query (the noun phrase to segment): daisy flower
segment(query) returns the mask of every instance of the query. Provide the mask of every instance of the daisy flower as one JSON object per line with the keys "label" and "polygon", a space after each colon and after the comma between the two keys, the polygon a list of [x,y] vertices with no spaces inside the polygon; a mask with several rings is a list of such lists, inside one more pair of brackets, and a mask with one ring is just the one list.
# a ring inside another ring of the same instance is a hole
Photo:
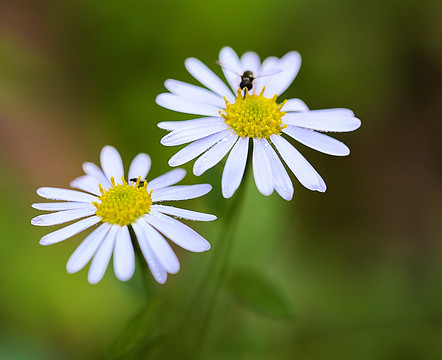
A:
{"label": "daisy flower", "polygon": [[159,204],[164,201],[171,201],[197,198],[206,194],[211,190],[211,185],[207,184],[172,186],[185,178],[185,169],[174,169],[148,182],[144,180],[150,169],[151,161],[149,156],[142,153],[135,157],[130,166],[127,182],[124,177],[123,163],[119,153],[114,147],[106,146],[102,149],[100,156],[102,171],[95,163],[87,162],[82,165],[86,174],[72,181],[70,186],[84,191],[45,187],[39,188],[36,193],[41,197],[61,202],[39,203],[31,205],[36,209],[55,213],[40,215],[32,219],[31,224],[39,226],[51,226],[78,220],[72,224],[43,236],[40,241],[40,245],[51,245],[67,239],[93,226],[99,224],[78,247],[67,262],[67,270],[70,274],[80,270],[92,259],[88,275],[88,281],[93,284],[99,282],[103,277],[112,256],[115,275],[119,280],[126,281],[132,277],[135,267],[134,247],[131,240],[130,229],[132,229],[142,253],[156,281],[161,284],[165,283],[168,273],[173,274],[179,271],[180,265],[176,255],[164,236],[182,248],[194,252],[202,252],[210,249],[210,243],[189,227],[178,221],[173,217],[202,221],[211,221],[217,218],[212,215]]}
{"label": "daisy flower", "polygon": [[277,97],[285,91],[297,75],[301,61],[300,55],[292,50],[281,58],[271,57],[267,58],[261,63],[259,56],[253,52],[247,52],[240,59],[231,47],[224,47],[219,53],[219,63],[231,89],[203,63],[195,58],[186,58],[185,65],[190,74],[207,88],[169,79],[165,81],[165,87],[171,92],[158,95],[156,102],[161,106],[171,110],[201,116],[195,119],[184,121],[169,121],[158,123],[159,128],[171,131],[160,140],[164,146],[172,146],[190,143],[169,159],[169,166],[178,166],[198,157],[194,164],[193,171],[197,177],[218,163],[228,154],[222,176],[222,193],[225,198],[230,198],[238,188],[242,180],[248,156],[249,144],[253,144],[251,158],[255,183],[259,191],[268,197],[274,190],[284,199],[291,200],[294,191],[293,185],[283,163],[291,170],[302,185],[308,189],[323,192],[327,189],[325,183],[319,174],[292,144],[285,137],[292,138],[300,143],[323,153],[338,156],[347,156],[350,152],[347,145],[321,132],[346,132],[356,130],[361,123],[350,110],[341,108],[317,110],[310,110],[301,99],[291,99],[277,102]]}

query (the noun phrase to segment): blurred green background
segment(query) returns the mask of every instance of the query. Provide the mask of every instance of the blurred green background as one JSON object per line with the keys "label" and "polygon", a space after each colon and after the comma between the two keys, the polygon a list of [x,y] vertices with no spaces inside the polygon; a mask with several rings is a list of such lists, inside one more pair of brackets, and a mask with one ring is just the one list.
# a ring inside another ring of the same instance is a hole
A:
{"label": "blurred green background", "polygon": [[[41,200],[34,191],[41,186],[67,187],[72,179],[82,174],[81,163],[87,161],[98,162],[100,149],[107,144],[116,146],[127,165],[138,152],[147,152],[153,159],[152,176],[168,171],[167,159],[179,149],[160,147],[159,140],[166,133],[155,126],[159,121],[189,119],[189,115],[174,113],[155,105],[155,96],[164,91],[163,80],[173,78],[196,83],[184,68],[185,57],[196,56],[221,75],[215,63],[220,49],[229,44],[240,54],[251,49],[263,58],[297,49],[304,59],[299,75],[282,98],[301,97],[311,108],[350,107],[363,122],[358,131],[335,136],[350,146],[352,153],[348,158],[335,158],[298,146],[329,185],[326,194],[310,192],[295,181],[295,197],[288,203],[274,194],[267,199],[249,185],[235,240],[230,269],[250,268],[268,279],[285,295],[296,317],[282,320],[247,307],[228,292],[222,291],[208,335],[208,359],[442,359],[442,266],[440,114],[442,59],[441,3],[435,0],[312,1],[298,0],[208,2],[203,0],[173,1],[0,0],[0,359],[99,359],[132,316],[138,312],[144,302],[139,272],[128,284],[117,281],[110,268],[101,284],[88,285],[86,270],[74,275],[66,274],[65,263],[85,234],[44,249],[37,241],[50,229],[31,227],[30,219],[40,213],[29,206]],[[220,199],[220,166],[195,179],[191,173],[192,163],[185,166],[189,174],[182,183],[211,182],[215,189],[206,197],[181,206],[220,215],[216,224],[191,224],[214,245],[211,253],[193,254],[177,250],[183,269],[162,287],[151,282],[152,292],[160,292],[164,297],[182,290],[183,298],[195,288],[217,248],[218,235],[223,229],[223,213],[231,200]]]}

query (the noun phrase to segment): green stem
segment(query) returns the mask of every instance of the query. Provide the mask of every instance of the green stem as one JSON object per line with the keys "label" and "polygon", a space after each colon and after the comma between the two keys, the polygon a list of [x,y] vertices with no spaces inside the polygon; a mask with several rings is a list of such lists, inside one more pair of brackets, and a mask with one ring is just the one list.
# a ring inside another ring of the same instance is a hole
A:
{"label": "green stem", "polygon": [[[216,278],[213,291],[210,296],[197,338],[198,340],[195,359],[201,359],[204,353],[205,343],[209,327],[220,291],[227,274],[229,260],[232,252],[234,235],[238,224],[239,212],[242,207],[246,187],[248,171],[251,165],[250,161],[247,161],[248,165],[244,174],[242,187],[239,188],[236,197],[229,208],[225,220],[226,230],[220,233],[220,235],[216,244],[219,246],[220,255],[222,258],[219,271]],[[204,286],[215,271],[215,269],[217,262],[213,261],[206,274],[205,281],[202,285]]]}
{"label": "green stem", "polygon": [[130,234],[132,243],[136,257],[139,263],[141,270],[143,286],[147,303],[153,298],[152,288],[149,277],[148,277],[150,270],[140,248],[138,243],[137,238],[132,228],[133,227],[129,227]]}

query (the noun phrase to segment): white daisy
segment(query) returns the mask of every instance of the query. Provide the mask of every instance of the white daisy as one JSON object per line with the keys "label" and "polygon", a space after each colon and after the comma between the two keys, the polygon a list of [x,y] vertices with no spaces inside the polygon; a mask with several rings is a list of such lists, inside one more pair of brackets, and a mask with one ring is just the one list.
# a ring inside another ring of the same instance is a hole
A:
{"label": "white daisy", "polygon": [[[179,166],[199,156],[193,167],[194,174],[199,176],[222,160],[229,152],[222,175],[222,193],[225,198],[230,198],[239,186],[242,180],[248,156],[249,142],[253,143],[252,163],[255,183],[259,191],[268,197],[274,190],[284,199],[291,200],[294,191],[291,180],[280,158],[307,189],[323,192],[327,189],[322,178],[304,157],[285,139],[284,134],[307,146],[324,153],[337,156],[346,156],[351,152],[345,144],[320,132],[344,132],[356,130],[362,124],[349,109],[339,109],[310,110],[301,99],[289,99],[277,104],[276,98],[285,91],[297,75],[302,60],[297,52],[290,52],[281,58],[269,57],[261,63],[257,53],[247,52],[240,59],[231,47],[225,47],[220,51],[219,62],[231,89],[205,65],[196,58],[186,58],[185,65],[190,74],[209,89],[174,80],[166,80],[165,85],[170,92],[158,95],[156,101],[159,105],[171,110],[204,116],[193,120],[160,122],[157,126],[171,132],[160,140],[163,145],[172,146],[190,143],[169,159],[169,166]],[[245,75],[249,75],[251,91],[240,89],[241,80],[247,80]]]}
{"label": "white daisy", "polygon": [[174,169],[148,182],[144,180],[150,170],[151,162],[149,155],[140,154],[134,158],[129,168],[128,183],[124,178],[124,170],[121,156],[114,147],[104,146],[100,156],[102,171],[95,163],[87,162],[82,165],[86,174],[72,181],[71,186],[86,192],[57,188],[45,187],[37,189],[37,194],[47,199],[62,201],[32,204],[35,209],[56,212],[35,217],[30,221],[35,226],[52,226],[75,220],[78,221],[44,236],[40,240],[40,245],[49,245],[60,242],[96,224],[100,224],[77,248],[67,263],[67,272],[72,273],[79,271],[93,258],[88,275],[89,283],[97,283],[103,278],[112,254],[115,276],[124,282],[132,277],[135,267],[134,251],[129,230],[131,226],[137,239],[139,246],[156,281],[162,284],[167,280],[167,273],[173,274],[179,272],[180,264],[173,250],[163,235],[182,248],[194,252],[202,252],[210,249],[210,243],[189,227],[172,217],[201,221],[214,221],[217,216],[159,204],[164,201],[171,201],[197,198],[206,194],[211,190],[211,185],[207,184],[172,186],[185,178],[185,169]]}

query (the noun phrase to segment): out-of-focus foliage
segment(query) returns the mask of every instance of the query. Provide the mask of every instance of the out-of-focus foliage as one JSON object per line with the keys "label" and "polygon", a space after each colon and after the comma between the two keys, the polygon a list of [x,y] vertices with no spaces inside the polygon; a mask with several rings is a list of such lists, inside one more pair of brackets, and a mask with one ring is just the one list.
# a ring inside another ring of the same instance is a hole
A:
{"label": "out-of-focus foliage", "polygon": [[[337,136],[353,150],[349,158],[334,158],[298,146],[328,183],[326,194],[309,192],[296,182],[294,200],[286,203],[275,194],[266,199],[252,186],[248,187],[230,261],[231,268],[257,268],[286,296],[296,315],[290,322],[265,316],[226,291],[221,291],[208,333],[206,352],[209,359],[434,359],[442,357],[442,303],[440,110],[442,59],[440,1],[271,1],[257,0],[253,2],[161,1],[8,0],[0,2],[0,359],[100,359],[134,315],[142,311],[144,298],[140,273],[128,283],[118,282],[110,270],[99,285],[88,285],[85,270],[70,276],[65,271],[66,262],[84,234],[44,249],[37,241],[51,229],[32,228],[29,220],[38,213],[29,205],[40,200],[34,190],[41,186],[67,187],[72,179],[82,174],[81,164],[85,161],[98,162],[99,150],[106,144],[115,145],[127,164],[138,152],[147,152],[153,159],[152,176],[168,171],[167,160],[178,148],[163,148],[158,142],[165,132],[155,127],[158,121],[188,119],[188,115],[170,112],[155,105],[155,96],[164,90],[163,81],[169,78],[195,82],[184,69],[184,59],[195,55],[221,74],[215,63],[220,48],[230,44],[239,54],[252,49],[263,58],[297,49],[304,59],[299,75],[282,98],[300,97],[312,108],[344,107],[352,109],[364,124],[357,132]],[[189,173],[183,183],[209,182],[215,186],[210,195],[188,203],[188,208],[219,214],[217,223],[193,225],[214,245],[210,253],[192,254],[176,249],[183,266],[179,274],[171,276],[163,287],[152,282],[150,291],[170,300],[162,307],[178,314],[187,305],[217,250],[223,228],[223,213],[231,202],[220,197],[220,166],[197,178],[191,174],[191,164],[184,165]]]}

